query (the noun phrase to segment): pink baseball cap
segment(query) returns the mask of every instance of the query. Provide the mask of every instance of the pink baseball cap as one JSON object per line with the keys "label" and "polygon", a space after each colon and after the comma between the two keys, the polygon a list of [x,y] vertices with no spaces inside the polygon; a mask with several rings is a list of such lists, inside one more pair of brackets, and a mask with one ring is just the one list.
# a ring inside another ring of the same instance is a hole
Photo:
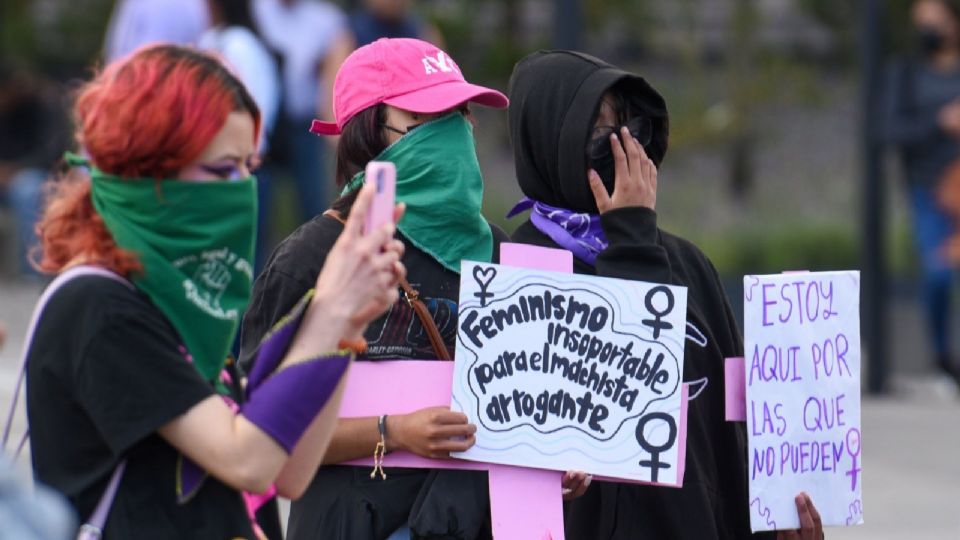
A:
{"label": "pink baseball cap", "polygon": [[505,95],[495,90],[466,82],[459,68],[449,55],[428,42],[406,38],[383,38],[355,50],[338,69],[333,90],[333,106],[336,122],[313,121],[309,131],[319,135],[337,135],[351,118],[368,107],[381,103],[417,113],[434,113],[447,110],[468,101],[495,108],[506,108],[510,102]]}

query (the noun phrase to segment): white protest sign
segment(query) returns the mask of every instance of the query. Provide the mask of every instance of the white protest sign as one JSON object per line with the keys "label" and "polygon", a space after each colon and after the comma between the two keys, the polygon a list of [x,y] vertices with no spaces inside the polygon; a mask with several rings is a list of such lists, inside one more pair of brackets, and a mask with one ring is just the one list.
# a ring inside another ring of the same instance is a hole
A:
{"label": "white protest sign", "polygon": [[794,497],[803,491],[809,494],[826,526],[862,524],[861,404],[860,400],[861,358],[859,314],[859,271],[786,274],[744,277],[744,294],[746,415],[749,444],[749,490],[752,531],[799,528],[799,520]]}
{"label": "white protest sign", "polygon": [[454,457],[478,461],[557,470],[581,470],[597,475],[667,484],[677,484],[678,447],[685,438],[685,425],[680,421],[684,342],[686,331],[686,288],[639,282],[518,268],[464,261],[461,270],[459,325],[451,409],[464,412],[478,428],[474,447]]}

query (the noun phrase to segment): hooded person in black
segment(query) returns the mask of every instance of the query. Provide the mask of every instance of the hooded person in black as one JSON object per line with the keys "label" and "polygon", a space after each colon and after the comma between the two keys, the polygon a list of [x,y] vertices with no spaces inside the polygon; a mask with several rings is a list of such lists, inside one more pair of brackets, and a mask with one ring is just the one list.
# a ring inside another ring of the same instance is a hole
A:
{"label": "hooded person in black", "polygon": [[[537,52],[518,62],[510,81],[510,129],[518,183],[526,196],[511,214],[531,208],[531,215],[511,237],[516,242],[572,250],[575,273],[687,286],[688,296],[684,378],[691,386],[685,477],[681,489],[601,482],[595,482],[585,495],[565,507],[567,539],[738,539],[751,537],[748,498],[747,441],[744,425],[724,421],[724,357],[742,356],[742,338],[716,271],[707,257],[694,244],[659,229],[655,210],[657,170],[665,154],[668,141],[668,116],[664,100],[645,80],[585,54],[567,51]],[[805,536],[821,538],[821,529],[803,531]],[[803,517],[807,499],[798,497],[798,509]],[[808,512],[819,522],[815,508]]]}

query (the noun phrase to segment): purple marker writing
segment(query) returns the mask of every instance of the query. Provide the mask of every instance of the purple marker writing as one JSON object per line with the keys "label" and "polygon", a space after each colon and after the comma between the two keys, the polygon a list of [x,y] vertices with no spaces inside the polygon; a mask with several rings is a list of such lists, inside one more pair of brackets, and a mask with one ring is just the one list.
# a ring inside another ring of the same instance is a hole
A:
{"label": "purple marker writing", "polygon": [[851,428],[848,432],[846,438],[847,451],[852,459],[851,469],[844,474],[851,477],[851,491],[856,491],[857,478],[862,469],[857,466],[858,457],[861,452],[861,439],[859,430],[856,428]]}

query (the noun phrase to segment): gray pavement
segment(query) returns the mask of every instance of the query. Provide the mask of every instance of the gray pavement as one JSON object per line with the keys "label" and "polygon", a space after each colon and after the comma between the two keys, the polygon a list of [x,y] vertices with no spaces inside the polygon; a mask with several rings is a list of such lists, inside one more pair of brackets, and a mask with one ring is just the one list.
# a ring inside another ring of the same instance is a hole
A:
{"label": "gray pavement", "polygon": [[[927,357],[921,336],[921,326],[916,307],[905,293],[895,298],[891,326],[897,336],[890,345],[895,372],[892,395],[881,398],[865,398],[862,409],[864,442],[864,506],[865,526],[828,530],[828,538],[841,540],[884,539],[937,540],[960,539],[960,396],[951,384],[926,372]],[[0,349],[0,411],[5,417],[18,367],[17,363],[31,310],[41,291],[41,285],[34,283],[0,281],[0,320],[7,326],[8,338],[5,348]],[[24,429],[22,408],[16,425],[18,430]]]}

